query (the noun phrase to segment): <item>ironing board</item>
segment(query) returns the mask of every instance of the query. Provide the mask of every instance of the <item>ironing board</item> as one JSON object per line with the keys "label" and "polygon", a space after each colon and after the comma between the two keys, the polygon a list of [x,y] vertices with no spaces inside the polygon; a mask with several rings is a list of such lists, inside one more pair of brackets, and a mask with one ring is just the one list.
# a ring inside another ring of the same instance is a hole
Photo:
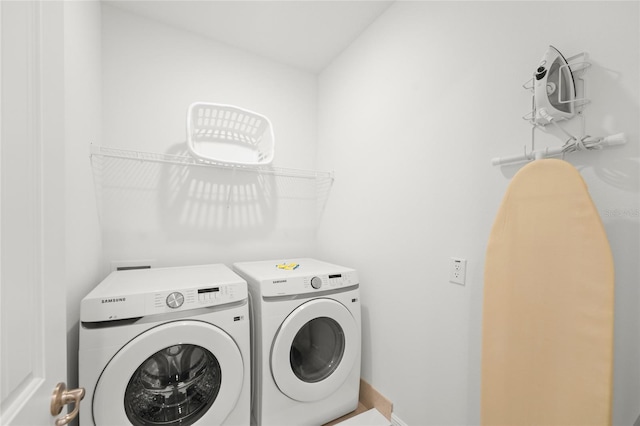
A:
{"label": "ironing board", "polygon": [[484,287],[481,401],[481,425],[576,426],[611,425],[613,353],[614,265],[608,241],[600,218],[579,172],[567,162],[555,159],[533,161],[521,169],[512,180],[502,202],[490,235],[486,256]]}

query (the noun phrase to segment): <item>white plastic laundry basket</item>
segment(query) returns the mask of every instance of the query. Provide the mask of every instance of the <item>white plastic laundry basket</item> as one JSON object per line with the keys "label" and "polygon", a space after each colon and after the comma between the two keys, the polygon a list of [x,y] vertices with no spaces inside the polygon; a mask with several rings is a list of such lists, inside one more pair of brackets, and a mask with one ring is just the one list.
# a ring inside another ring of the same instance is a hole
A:
{"label": "white plastic laundry basket", "polygon": [[274,155],[275,141],[271,122],[267,117],[236,106],[201,102],[196,102],[189,106],[187,117],[187,141],[190,152],[199,161],[215,164],[226,164],[252,166],[268,165],[272,162]]}

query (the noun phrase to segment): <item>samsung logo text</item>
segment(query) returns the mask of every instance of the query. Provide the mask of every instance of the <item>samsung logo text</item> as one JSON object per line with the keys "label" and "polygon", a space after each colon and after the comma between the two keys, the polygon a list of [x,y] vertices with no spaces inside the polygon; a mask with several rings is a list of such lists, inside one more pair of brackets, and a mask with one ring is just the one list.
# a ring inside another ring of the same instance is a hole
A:
{"label": "samsung logo text", "polygon": [[124,297],[122,298],[117,298],[103,299],[102,298],[101,303],[112,303],[125,302],[126,300],[126,298]]}

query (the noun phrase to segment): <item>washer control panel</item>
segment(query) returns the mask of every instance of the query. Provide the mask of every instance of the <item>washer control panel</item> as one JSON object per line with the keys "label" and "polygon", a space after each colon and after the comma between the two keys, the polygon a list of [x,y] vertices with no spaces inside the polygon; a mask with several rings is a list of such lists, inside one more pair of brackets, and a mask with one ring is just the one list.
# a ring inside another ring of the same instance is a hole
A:
{"label": "washer control panel", "polygon": [[[133,294],[125,296],[91,300],[84,303],[93,316],[84,320],[89,322],[100,321],[109,321],[172,312],[181,311],[226,304],[246,299],[247,295],[246,284],[236,283],[188,289],[183,288],[178,291],[167,291],[143,294]],[[85,314],[85,318],[89,316]]]}
{"label": "washer control panel", "polygon": [[248,297],[246,281],[223,264],[209,264],[179,267],[155,268],[112,272],[81,301],[81,322],[101,322],[143,317],[151,315],[170,313],[179,313],[185,311],[245,301]]}
{"label": "washer control panel", "polygon": [[239,284],[225,284],[208,287],[195,288],[177,291],[158,292],[147,296],[147,301],[145,310],[147,315],[172,311],[193,309],[218,305],[229,303],[246,298],[246,289]]}

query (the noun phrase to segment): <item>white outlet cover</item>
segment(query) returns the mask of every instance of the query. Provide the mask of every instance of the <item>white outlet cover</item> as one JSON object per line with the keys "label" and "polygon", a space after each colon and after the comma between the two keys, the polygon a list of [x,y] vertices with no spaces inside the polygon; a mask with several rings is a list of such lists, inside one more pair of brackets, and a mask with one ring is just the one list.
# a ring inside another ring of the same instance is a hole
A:
{"label": "white outlet cover", "polygon": [[451,257],[449,264],[449,281],[456,284],[465,285],[466,275],[466,259]]}

